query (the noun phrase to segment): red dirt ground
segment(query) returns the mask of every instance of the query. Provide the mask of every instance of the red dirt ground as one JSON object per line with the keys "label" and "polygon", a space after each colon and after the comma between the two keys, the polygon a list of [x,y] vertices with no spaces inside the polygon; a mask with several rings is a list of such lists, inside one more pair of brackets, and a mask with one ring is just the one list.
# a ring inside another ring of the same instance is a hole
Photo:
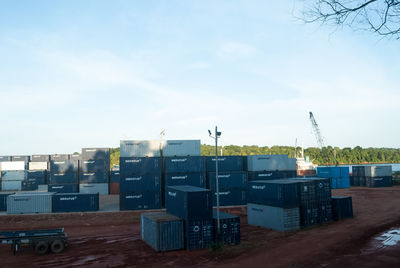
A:
{"label": "red dirt ground", "polygon": [[0,230],[9,230],[64,227],[68,235],[69,244],[63,253],[36,256],[31,249],[25,249],[14,256],[8,245],[0,245],[0,267],[143,267],[260,267],[400,267],[400,245],[384,248],[380,247],[373,237],[391,228],[400,226],[400,187],[376,188],[351,187],[351,189],[333,190],[333,195],[349,195],[353,197],[354,218],[288,233],[283,233],[247,225],[246,207],[229,208],[224,210],[241,216],[242,243],[237,246],[226,247],[216,253],[210,250],[190,251],[183,250],[163,253],[157,253],[141,240],[139,219],[142,211],[89,213],[54,214],[38,215],[0,215]]}

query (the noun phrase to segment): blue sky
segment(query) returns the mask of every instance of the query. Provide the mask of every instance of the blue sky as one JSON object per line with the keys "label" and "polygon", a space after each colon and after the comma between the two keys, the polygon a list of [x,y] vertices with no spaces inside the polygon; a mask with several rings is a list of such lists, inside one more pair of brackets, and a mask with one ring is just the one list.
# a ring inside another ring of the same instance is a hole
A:
{"label": "blue sky", "polygon": [[302,11],[302,1],[248,1],[3,1],[0,10],[0,89],[1,116],[0,154],[72,153],[83,147],[118,147],[120,139],[157,139],[161,130],[166,129],[166,139],[201,139],[202,143],[213,144],[206,131],[217,125],[222,132],[220,143],[224,145],[293,145],[296,138],[306,147],[317,146],[308,117],[309,110],[313,112],[327,144],[342,147],[399,147],[397,120],[400,116],[398,105],[400,98],[400,56],[399,41],[380,39],[369,33],[351,31],[347,29],[305,24],[294,17]]}

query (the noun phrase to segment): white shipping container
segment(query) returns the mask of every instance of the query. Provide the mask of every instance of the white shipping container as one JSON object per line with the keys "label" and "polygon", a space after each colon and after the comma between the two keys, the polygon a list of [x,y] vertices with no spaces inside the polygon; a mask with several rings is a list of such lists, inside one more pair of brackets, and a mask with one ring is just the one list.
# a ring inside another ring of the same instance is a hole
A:
{"label": "white shipping container", "polygon": [[48,162],[29,162],[28,165],[28,169],[31,170],[47,170],[48,168]]}
{"label": "white shipping container", "polygon": [[296,170],[296,158],[288,158],[288,155],[248,155],[247,158],[247,167],[248,171],[283,171]]}
{"label": "white shipping container", "polygon": [[201,154],[201,144],[200,140],[167,140],[164,146],[163,147],[162,152],[164,157],[177,156],[200,156]]}
{"label": "white shipping container", "polygon": [[89,183],[85,184],[79,184],[79,191],[80,193],[84,193],[93,194],[98,193],[101,195],[108,195],[109,193],[109,184],[107,183]]}
{"label": "white shipping container", "polygon": [[0,162],[0,170],[3,171],[24,170],[25,170],[26,166],[26,162],[24,161],[7,161],[5,162]]}
{"label": "white shipping container", "polygon": [[19,171],[20,170],[16,171],[1,171],[1,177],[2,181],[22,181],[27,179],[27,171],[21,170],[23,171]]}
{"label": "white shipping container", "polygon": [[121,140],[120,143],[120,157],[158,157],[161,155],[160,152],[164,146],[165,142],[165,140]]}
{"label": "white shipping container", "polygon": [[20,193],[7,196],[7,214],[14,214],[35,213],[52,213],[52,198],[55,193],[39,192],[30,192],[26,193]]}
{"label": "white shipping container", "polygon": [[21,191],[22,187],[22,181],[1,181],[1,190],[4,191]]}

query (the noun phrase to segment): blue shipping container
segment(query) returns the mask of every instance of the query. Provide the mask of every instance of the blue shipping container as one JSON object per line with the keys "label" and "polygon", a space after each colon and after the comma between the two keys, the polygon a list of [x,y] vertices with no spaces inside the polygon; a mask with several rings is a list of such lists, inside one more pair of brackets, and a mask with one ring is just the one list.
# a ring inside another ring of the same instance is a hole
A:
{"label": "blue shipping container", "polygon": [[205,172],[205,157],[201,156],[186,156],[184,157],[165,157],[164,160],[164,172],[167,173],[196,173]]}
{"label": "blue shipping container", "polygon": [[167,186],[188,185],[202,188],[206,188],[206,177],[205,173],[167,173],[169,174],[164,174],[164,179],[166,187]]}
{"label": "blue shipping container", "polygon": [[10,192],[6,193],[0,193],[0,211],[7,211],[7,197],[10,195],[14,194],[14,192]]}
{"label": "blue shipping container", "polygon": [[[231,188],[227,189],[221,188],[223,189],[219,189],[219,202],[220,206],[231,206],[246,205],[247,203],[246,195],[247,189],[245,188]],[[217,204],[217,194],[214,190],[213,193],[213,205],[216,206]]]}
{"label": "blue shipping container", "polygon": [[33,180],[37,182],[37,184],[46,184],[46,182],[47,172],[45,170],[41,170],[39,171],[28,171],[27,174],[27,179],[28,181],[32,181]]}
{"label": "blue shipping container", "polygon": [[128,173],[133,174],[131,173],[140,174],[158,174],[162,172],[162,158],[160,157],[121,157],[120,160],[120,172],[121,174]]}
{"label": "blue shipping container", "polygon": [[332,171],[331,167],[317,167],[317,175],[318,177],[327,178],[332,178]]}
{"label": "blue shipping container", "polygon": [[38,189],[38,185],[37,181],[33,180],[29,181],[28,180],[26,181],[22,181],[21,184],[21,190],[24,191],[34,191]]}
{"label": "blue shipping container", "polygon": [[141,236],[144,241],[154,249],[157,251],[167,251],[183,249],[184,247],[184,235],[183,220],[175,216],[168,214],[164,212],[152,212],[150,213],[145,213],[141,214]]}
{"label": "blue shipping container", "polygon": [[77,212],[98,211],[99,209],[99,194],[95,194],[73,193],[58,193],[53,196],[53,212]]}
{"label": "blue shipping container", "polygon": [[365,181],[365,186],[370,187],[392,187],[392,176],[382,176],[380,177],[364,177]]}
{"label": "blue shipping container", "polygon": [[214,237],[214,241],[219,241],[226,245],[236,245],[240,244],[240,217],[226,213],[220,211],[220,216],[219,214],[220,222],[220,235],[218,240],[217,239],[217,231],[218,227],[217,220],[217,212],[215,209],[213,212],[213,219]]}
{"label": "blue shipping container", "polygon": [[[218,157],[218,172],[223,172],[240,171],[244,171],[244,157],[242,156],[220,156],[222,157]],[[215,172],[216,170],[216,158],[211,156],[207,156],[206,159],[206,171],[209,172]]]}
{"label": "blue shipping container", "polygon": [[333,219],[337,221],[338,220],[346,218],[352,218],[353,216],[352,197],[348,196],[332,196],[332,211]]}
{"label": "blue shipping container", "polygon": [[76,172],[70,172],[66,173],[50,173],[50,178],[49,183],[52,184],[64,184],[71,183],[75,184],[79,183],[78,178],[78,173]]}
{"label": "blue shipping container", "polygon": [[248,192],[247,199],[248,203],[260,204],[261,205],[275,206],[284,208],[293,207],[299,206],[298,186],[298,182],[291,180],[268,180],[266,181],[255,181],[249,182]]}
{"label": "blue shipping container", "polygon": [[186,220],[191,220],[212,219],[212,193],[210,190],[202,188],[190,186],[170,186],[166,188],[165,200],[167,212],[178,217],[182,218]]}
{"label": "blue shipping container", "polygon": [[48,186],[48,192],[65,193],[78,193],[79,191],[79,184],[51,184],[49,185]]}
{"label": "blue shipping container", "polygon": [[185,248],[189,250],[209,248],[212,242],[213,242],[214,234],[213,221],[211,217],[210,219],[192,220],[185,220]]}
{"label": "blue shipping container", "polygon": [[99,172],[83,172],[79,173],[79,179],[80,183],[108,183],[109,181],[109,173],[107,172],[101,171]]}
{"label": "blue shipping container", "polygon": [[110,182],[120,182],[120,172],[118,171],[111,171],[110,178]]}
{"label": "blue shipping container", "polygon": [[120,210],[141,210],[158,209],[162,208],[161,191],[141,191],[143,192],[120,193]]}
{"label": "blue shipping container", "polygon": [[63,172],[64,173],[73,172],[77,172],[78,170],[78,165],[79,161],[75,160],[64,160],[60,161],[56,160],[57,161],[52,160],[51,162],[50,160],[50,169],[51,173],[59,173]]}
{"label": "blue shipping container", "polygon": [[161,192],[161,174],[156,175],[154,174],[139,175],[135,174],[127,175],[123,174],[121,177],[120,184],[120,192],[123,193],[135,192],[146,191],[157,191]]}
{"label": "blue shipping container", "polygon": [[110,169],[110,164],[109,160],[80,160],[79,163],[80,172],[108,172]]}
{"label": "blue shipping container", "polygon": [[[219,188],[238,188],[247,187],[248,177],[247,172],[219,172],[218,174]],[[216,188],[216,173],[212,172],[209,172],[207,178],[208,183],[207,184],[211,190],[215,190]]]}

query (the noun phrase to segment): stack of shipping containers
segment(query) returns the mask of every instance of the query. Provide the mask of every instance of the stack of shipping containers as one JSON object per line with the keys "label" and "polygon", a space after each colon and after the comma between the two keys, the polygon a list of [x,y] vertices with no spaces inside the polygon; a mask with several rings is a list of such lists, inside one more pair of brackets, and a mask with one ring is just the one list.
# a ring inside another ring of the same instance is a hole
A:
{"label": "stack of shipping containers", "polygon": [[[219,201],[221,206],[228,206],[247,205],[246,197],[248,177],[247,173],[244,169],[244,158],[241,156],[222,156],[218,158],[218,170],[219,192]],[[215,207],[216,205],[216,158],[210,156],[206,158],[207,182],[207,186],[213,193],[213,203]]]}
{"label": "stack of shipping containers", "polygon": [[81,159],[79,162],[79,192],[91,194],[98,193],[101,195],[108,195],[109,193],[110,160],[110,148],[82,148]]}
{"label": "stack of shipping containers", "polygon": [[57,154],[50,156],[50,168],[48,180],[48,191],[50,192],[71,193],[75,193],[79,192],[79,178],[78,180],[79,160],[70,160],[70,155],[66,154]]}
{"label": "stack of shipping containers", "polygon": [[29,161],[29,156],[15,156],[11,157],[3,156],[2,159],[3,160],[0,164],[1,176],[1,191],[22,191],[22,183],[27,180],[27,173],[26,168]]}
{"label": "stack of shipping containers", "polygon": [[27,179],[22,185],[22,190],[30,191],[37,190],[39,186],[39,185],[43,185],[47,184],[47,175],[49,167],[50,155],[32,155],[28,164],[28,170]]}
{"label": "stack of shipping containers", "polygon": [[161,209],[162,207],[161,175],[162,171],[162,160],[160,150],[162,147],[160,140],[155,140],[153,141],[121,141],[120,160],[120,190],[120,210],[134,210],[157,209]]}
{"label": "stack of shipping containers", "polygon": [[329,178],[331,181],[331,188],[333,189],[348,188],[350,187],[350,182],[349,167],[330,166],[332,167],[317,167],[317,176],[323,178]]}
{"label": "stack of shipping containers", "polygon": [[352,186],[380,187],[392,187],[392,165],[383,165],[381,166],[353,166],[352,169],[353,173],[351,181]]}
{"label": "stack of shipping containers", "polygon": [[296,165],[296,158],[289,158],[288,155],[249,155],[245,162],[248,173],[248,181],[263,180],[271,180],[293,178],[297,176]]}

